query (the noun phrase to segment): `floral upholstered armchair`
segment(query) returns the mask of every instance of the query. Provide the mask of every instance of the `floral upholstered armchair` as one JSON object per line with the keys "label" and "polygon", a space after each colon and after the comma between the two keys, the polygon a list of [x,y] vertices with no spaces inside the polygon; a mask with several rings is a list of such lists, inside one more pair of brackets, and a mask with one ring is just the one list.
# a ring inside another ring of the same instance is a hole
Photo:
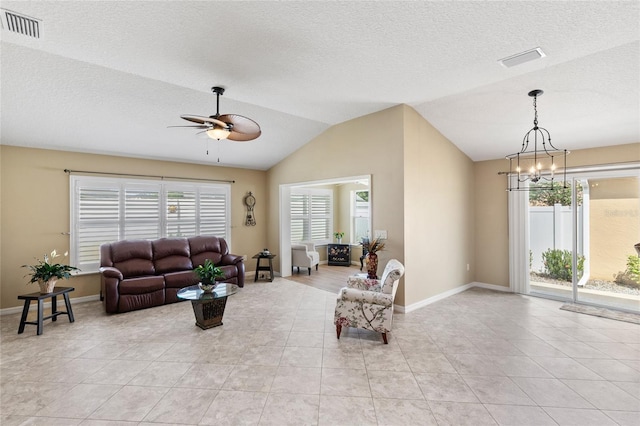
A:
{"label": "floral upholstered armchair", "polygon": [[393,303],[397,289],[399,280],[404,273],[404,266],[397,260],[393,259],[388,262],[380,279],[370,279],[353,276],[348,278],[347,287],[340,289],[335,310],[334,321],[336,328],[337,338],[340,338],[342,327],[362,328],[382,333],[383,341],[387,344],[387,332],[391,331],[393,312]]}

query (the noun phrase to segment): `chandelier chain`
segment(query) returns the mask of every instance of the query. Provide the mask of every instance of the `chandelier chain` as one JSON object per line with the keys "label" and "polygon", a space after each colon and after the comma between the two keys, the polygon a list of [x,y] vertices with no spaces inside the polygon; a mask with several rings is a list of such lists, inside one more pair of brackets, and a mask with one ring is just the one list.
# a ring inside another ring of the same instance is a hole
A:
{"label": "chandelier chain", "polygon": [[534,129],[537,129],[538,125],[538,121],[537,104],[537,95],[535,95],[533,100],[534,112]]}

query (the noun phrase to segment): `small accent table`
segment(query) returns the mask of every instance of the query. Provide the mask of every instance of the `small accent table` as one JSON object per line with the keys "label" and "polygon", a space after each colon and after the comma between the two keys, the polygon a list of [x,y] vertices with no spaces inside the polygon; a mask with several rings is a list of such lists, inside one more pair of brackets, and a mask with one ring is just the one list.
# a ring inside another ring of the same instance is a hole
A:
{"label": "small accent table", "polygon": [[196,325],[202,329],[207,329],[223,325],[222,320],[228,296],[235,294],[238,290],[238,286],[234,284],[220,284],[215,287],[214,292],[205,292],[196,285],[180,289],[177,294],[177,299],[187,300],[191,300],[196,320]]}
{"label": "small accent table", "polygon": [[[25,300],[24,306],[18,331],[18,334],[22,334],[26,324],[37,325],[37,335],[43,334],[43,320],[48,319],[56,321],[58,315],[67,315],[70,323],[74,323],[74,318],[70,302],[68,293],[76,289],[72,287],[55,287],[51,293],[42,294],[38,292],[18,296],[18,300]],[[37,321],[33,322],[26,321],[29,310],[30,304],[32,300],[37,300],[38,306]],[[51,315],[45,317],[43,306],[44,299],[52,298],[51,307]],[[66,311],[57,311],[57,296],[63,295],[66,308]]]}
{"label": "small accent table", "polygon": [[[277,256],[273,254],[266,255],[261,253],[259,253],[251,257],[257,260],[256,269],[254,281],[255,283],[258,279],[260,271],[269,271],[270,275],[269,281],[272,282],[274,278],[272,260]],[[268,259],[268,265],[261,266],[260,263],[261,259]]]}

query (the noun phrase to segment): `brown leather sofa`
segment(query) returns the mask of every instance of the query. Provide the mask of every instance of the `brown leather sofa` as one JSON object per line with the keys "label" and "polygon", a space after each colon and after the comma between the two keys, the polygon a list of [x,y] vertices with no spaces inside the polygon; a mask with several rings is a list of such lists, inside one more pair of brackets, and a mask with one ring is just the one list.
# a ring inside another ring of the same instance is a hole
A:
{"label": "brown leather sofa", "polygon": [[220,281],[244,286],[245,269],[242,256],[230,254],[225,239],[212,236],[198,236],[187,238],[166,238],[155,240],[126,240],[100,245],[101,297],[107,313],[121,313],[175,302],[179,301],[176,295],[181,288],[197,284],[199,280],[192,269],[202,264],[208,258],[226,274]]}

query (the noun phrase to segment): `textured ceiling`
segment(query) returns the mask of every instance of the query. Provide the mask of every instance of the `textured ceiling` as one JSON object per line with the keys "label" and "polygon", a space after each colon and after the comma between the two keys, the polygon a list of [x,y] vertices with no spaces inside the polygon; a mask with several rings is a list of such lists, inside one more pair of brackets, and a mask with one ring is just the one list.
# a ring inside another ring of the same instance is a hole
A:
{"label": "textured ceiling", "polygon": [[[533,113],[528,91],[539,87],[546,92],[538,101],[540,124],[549,129],[557,147],[572,149],[640,142],[640,10],[638,1],[464,2],[276,2],[165,1],[151,2],[2,1],[0,7],[42,19],[43,38],[36,40],[1,30],[1,144],[6,144],[264,169],[269,168],[332,125],[402,103],[412,106],[473,160],[496,159],[519,149],[522,136],[532,125]],[[263,136],[251,142],[212,141],[190,129],[166,127],[184,124],[180,114],[210,115],[215,112],[214,84],[228,89],[220,100],[220,112],[246,115],[261,124]],[[506,69],[496,60],[538,46],[548,55],[537,61]]]}

